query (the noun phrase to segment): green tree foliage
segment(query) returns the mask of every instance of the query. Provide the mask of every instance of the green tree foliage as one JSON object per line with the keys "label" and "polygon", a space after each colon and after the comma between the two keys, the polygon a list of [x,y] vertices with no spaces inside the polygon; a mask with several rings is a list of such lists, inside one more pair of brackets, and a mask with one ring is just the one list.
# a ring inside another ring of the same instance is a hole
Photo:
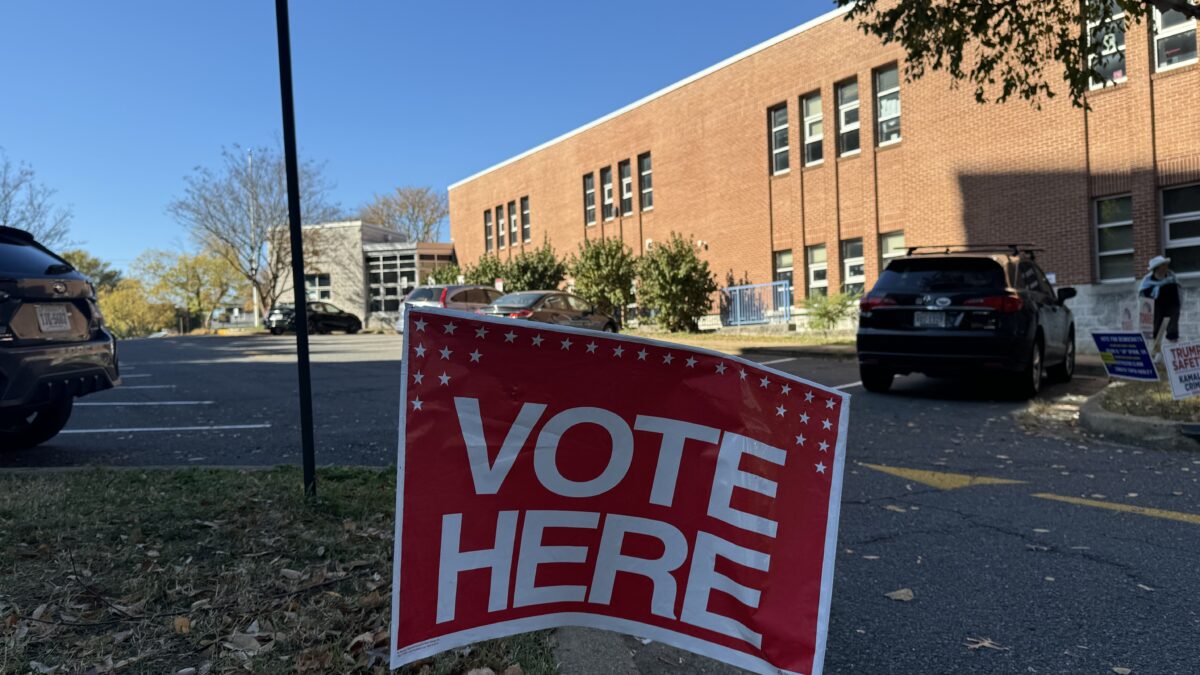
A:
{"label": "green tree foliage", "polygon": [[585,240],[569,264],[571,274],[574,279],[574,287],[577,294],[595,304],[602,311],[623,320],[623,311],[633,300],[633,286],[637,272],[637,260],[632,251],[621,239],[611,237],[594,240]]}
{"label": "green tree foliage", "polygon": [[60,252],[59,255],[90,280],[96,289],[98,294],[115,289],[122,278],[121,271],[111,268],[108,262],[99,259],[80,249],[75,249]]}
{"label": "green tree foliage", "polygon": [[805,302],[809,327],[827,333],[835,329],[839,324],[853,315],[857,308],[859,294],[841,292],[830,295],[812,295]]}
{"label": "green tree foliage", "polygon": [[107,326],[117,337],[124,338],[144,336],[170,327],[175,319],[175,310],[171,304],[151,302],[146,286],[139,280],[126,278],[118,282],[115,288],[99,295],[99,304]]}
{"label": "green tree foliage", "polygon": [[670,241],[658,243],[638,261],[638,301],[642,307],[655,312],[655,322],[669,331],[696,331],[699,319],[711,311],[711,296],[718,288],[707,262],[700,258],[692,241],[672,232]]}
{"label": "green tree foliage", "polygon": [[468,284],[494,285],[496,279],[505,279],[507,289],[507,278],[509,274],[509,267],[495,255],[488,254],[481,257],[474,266],[465,266],[462,271]]}
{"label": "green tree foliage", "polygon": [[557,290],[567,275],[567,263],[556,255],[548,240],[543,240],[542,245],[534,249],[527,249],[516,255],[508,263],[508,276],[504,278],[504,292]]}
{"label": "green tree foliage", "polygon": [[152,301],[168,304],[182,309],[195,319],[208,326],[213,310],[236,296],[236,290],[245,283],[237,270],[223,258],[209,254],[172,253],[164,251],[147,251],[134,261],[133,268],[145,284],[145,288]]}
{"label": "green tree foliage", "polygon": [[459,275],[465,275],[463,271],[457,265],[451,264],[436,268],[430,273],[426,277],[423,281],[424,284],[457,284]]}
{"label": "green tree foliage", "polygon": [[899,44],[905,52],[905,74],[910,81],[920,78],[929,70],[945,70],[956,81],[972,85],[977,102],[1002,102],[1014,96],[1034,101],[1055,96],[1050,82],[1064,80],[1072,103],[1081,107],[1092,83],[1105,82],[1097,67],[1105,61],[1104,52],[1114,50],[1115,32],[1095,29],[1096,39],[1090,40],[1084,24],[1100,25],[1122,10],[1128,23],[1137,23],[1151,18],[1154,6],[1164,11],[1173,10],[1192,17],[1200,17],[1200,7],[1183,0],[986,0],[835,0],[840,7],[850,6],[846,19],[857,24],[863,32],[880,38],[884,44]]}

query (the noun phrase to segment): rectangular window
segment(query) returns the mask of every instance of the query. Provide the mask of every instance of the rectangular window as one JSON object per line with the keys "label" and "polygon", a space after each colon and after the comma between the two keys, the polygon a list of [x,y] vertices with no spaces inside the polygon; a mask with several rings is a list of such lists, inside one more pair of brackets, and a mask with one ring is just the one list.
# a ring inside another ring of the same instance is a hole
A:
{"label": "rectangular window", "polygon": [[529,196],[521,197],[520,203],[521,207],[521,222],[522,238],[523,242],[531,242],[531,226],[530,213]]}
{"label": "rectangular window", "polygon": [[498,205],[495,209],[496,237],[497,241],[497,249],[504,249],[506,246],[505,222],[503,205]]}
{"label": "rectangular window", "polygon": [[791,289],[793,284],[793,255],[791,250],[783,250],[774,253],[774,268],[773,281],[777,282],[784,281],[788,282],[788,288]]}
{"label": "rectangular window", "polygon": [[618,163],[618,171],[620,182],[620,209],[621,215],[627,216],[633,213],[633,181],[630,161],[626,160]]}
{"label": "rectangular window", "polygon": [[602,212],[604,220],[611,220],[614,216],[614,201],[612,175],[611,167],[603,167],[600,172],[600,177],[602,196]]}
{"label": "rectangular window", "polygon": [[787,103],[774,106],[768,110],[768,118],[769,140],[771,158],[770,171],[776,175],[789,171],[789,132]]}
{"label": "rectangular window", "polygon": [[493,248],[492,213],[490,209],[484,212],[485,252],[491,252]]}
{"label": "rectangular window", "polygon": [[823,161],[823,124],[822,101],[820,93],[814,93],[801,99],[801,106],[803,118],[804,150],[804,162],[807,167],[819,164]]}
{"label": "rectangular window", "polygon": [[639,183],[640,195],[640,210],[645,211],[653,209],[652,169],[650,152],[638,156]]}
{"label": "rectangular window", "polygon": [[1162,205],[1163,225],[1166,235],[1166,255],[1172,259],[1172,269],[1179,273],[1200,273],[1200,184],[1162,190]]}
{"label": "rectangular window", "polygon": [[863,242],[861,238],[843,240],[841,244],[842,282],[842,291],[851,294],[861,294],[865,286],[865,262],[863,252]]}
{"label": "rectangular window", "polygon": [[1098,272],[1100,281],[1127,280],[1134,278],[1134,252],[1132,206],[1132,198],[1128,196],[1100,198],[1094,201],[1094,213],[1097,235]]}
{"label": "rectangular window", "polygon": [[858,153],[860,149],[859,138],[859,102],[858,87],[856,79],[837,85],[838,123],[838,149],[839,155],[844,156]]}
{"label": "rectangular window", "polygon": [[329,274],[309,274],[304,276],[306,296],[308,300],[331,300],[331,282]]}
{"label": "rectangular window", "polygon": [[1090,88],[1095,89],[1126,81],[1125,54],[1125,12],[1115,0],[1106,0],[1111,15],[1108,20],[1088,23],[1089,44],[1101,44],[1099,57],[1089,53],[1089,64],[1092,72]]}
{"label": "rectangular window", "polygon": [[904,233],[901,230],[896,232],[885,233],[880,235],[880,257],[886,263],[887,260],[905,255],[907,252]]}
{"label": "rectangular window", "polygon": [[827,254],[825,244],[810,246],[806,247],[807,275],[807,298],[816,295],[827,295],[828,291],[827,262]]}
{"label": "rectangular window", "polygon": [[1156,62],[1156,69],[1161,71],[1196,62],[1197,60],[1196,20],[1175,9],[1164,12],[1154,8],[1154,31]]}
{"label": "rectangular window", "polygon": [[517,210],[515,201],[510,201],[507,206],[509,219],[509,239],[510,245],[516,245],[518,241],[519,231],[519,223]]}
{"label": "rectangular window", "polygon": [[891,65],[875,72],[876,118],[876,136],[877,144],[882,146],[901,141],[900,120],[901,110],[899,74],[897,65]]}
{"label": "rectangular window", "polygon": [[590,173],[583,176],[583,189],[584,201],[585,225],[593,225],[596,221],[596,210],[595,193],[594,174]]}

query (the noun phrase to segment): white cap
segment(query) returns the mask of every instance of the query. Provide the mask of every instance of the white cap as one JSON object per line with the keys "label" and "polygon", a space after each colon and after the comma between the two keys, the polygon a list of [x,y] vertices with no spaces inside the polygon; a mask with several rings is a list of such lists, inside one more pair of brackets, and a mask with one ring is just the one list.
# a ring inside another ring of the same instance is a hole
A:
{"label": "white cap", "polygon": [[1160,255],[1158,255],[1151,259],[1148,264],[1148,270],[1152,271],[1161,265],[1168,264],[1172,261],[1170,258]]}

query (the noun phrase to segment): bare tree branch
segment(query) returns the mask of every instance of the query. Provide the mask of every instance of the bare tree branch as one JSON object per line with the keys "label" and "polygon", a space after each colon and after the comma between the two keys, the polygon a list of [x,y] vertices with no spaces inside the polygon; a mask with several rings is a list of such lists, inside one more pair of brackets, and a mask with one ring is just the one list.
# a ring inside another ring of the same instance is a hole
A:
{"label": "bare tree branch", "polygon": [[393,229],[407,237],[409,241],[422,242],[436,241],[440,236],[441,226],[449,212],[446,194],[427,187],[404,186],[396,188],[392,194],[375,195],[372,201],[360,208],[358,217],[365,222]]}
{"label": "bare tree branch", "polygon": [[70,208],[54,206],[53,199],[56,191],[37,181],[34,169],[25,163],[13,163],[0,147],[0,225],[25,230],[33,234],[38,241],[52,249],[66,244],[72,215]]}

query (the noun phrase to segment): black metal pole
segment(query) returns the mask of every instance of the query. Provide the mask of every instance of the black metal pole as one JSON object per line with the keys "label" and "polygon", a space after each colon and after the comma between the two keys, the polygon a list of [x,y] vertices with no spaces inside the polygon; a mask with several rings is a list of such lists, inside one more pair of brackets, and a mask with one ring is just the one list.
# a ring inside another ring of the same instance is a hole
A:
{"label": "black metal pole", "polygon": [[304,491],[307,496],[316,496],[315,462],[308,326],[304,280],[304,273],[301,208],[300,201],[291,68],[288,0],[276,0],[277,33],[287,187],[293,292],[295,309],[294,318],[296,333]]}

